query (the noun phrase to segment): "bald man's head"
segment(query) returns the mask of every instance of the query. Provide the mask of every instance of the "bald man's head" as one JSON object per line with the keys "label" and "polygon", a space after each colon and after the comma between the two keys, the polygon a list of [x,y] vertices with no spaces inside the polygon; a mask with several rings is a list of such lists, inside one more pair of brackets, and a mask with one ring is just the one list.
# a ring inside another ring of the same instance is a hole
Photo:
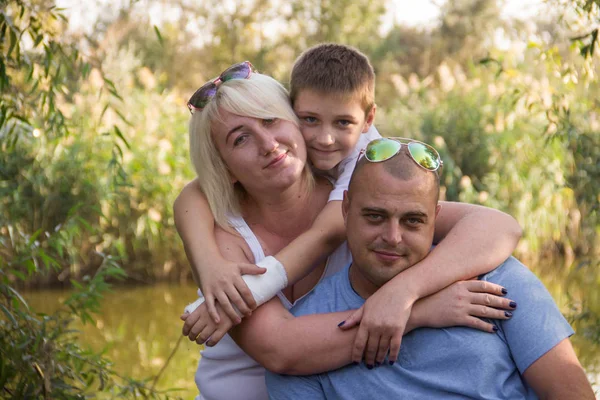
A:
{"label": "bald man's head", "polygon": [[436,204],[439,198],[439,192],[440,182],[438,173],[426,170],[418,165],[411,157],[408,153],[407,147],[403,146],[400,153],[385,161],[377,163],[372,163],[364,157],[360,159],[355,168],[348,187],[348,195],[351,195],[353,191],[360,190],[360,176],[363,169],[371,164],[381,164],[385,171],[394,177],[401,180],[407,181],[412,179],[418,177],[430,182],[435,199]]}
{"label": "bald man's head", "polygon": [[440,208],[438,204],[439,182],[437,173],[420,168],[402,148],[400,153],[386,161],[374,163],[362,158],[356,167],[342,205],[348,244],[353,257],[353,263],[350,270],[351,283],[358,294],[366,298],[380,287],[399,273],[417,263],[427,255],[432,245],[436,218]]}

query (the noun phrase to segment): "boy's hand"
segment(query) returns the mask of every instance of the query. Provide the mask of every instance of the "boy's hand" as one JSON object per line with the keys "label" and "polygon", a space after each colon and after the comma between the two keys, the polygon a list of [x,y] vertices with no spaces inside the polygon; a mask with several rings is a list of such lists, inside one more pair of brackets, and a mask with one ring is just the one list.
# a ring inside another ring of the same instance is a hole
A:
{"label": "boy's hand", "polygon": [[208,312],[210,316],[217,325],[220,321],[220,316],[215,305],[217,300],[221,308],[230,319],[237,324],[241,321],[233,306],[237,307],[241,314],[248,316],[257,307],[256,302],[250,290],[242,278],[243,274],[257,275],[265,273],[266,269],[257,266],[253,264],[232,262],[223,258],[216,260],[211,264],[199,269],[199,276],[201,283],[201,290],[204,297]]}
{"label": "boy's hand", "polygon": [[[180,316],[180,319],[184,321],[184,325],[182,330],[182,334],[188,337],[190,341],[194,341],[198,344],[203,344],[205,341],[207,346],[215,346],[223,337],[235,324],[226,314],[222,319],[220,323],[216,324],[209,315],[207,311],[207,305],[204,303],[191,313],[187,313]],[[223,311],[218,303],[216,306],[218,311]]]}
{"label": "boy's hand", "polygon": [[375,366],[375,361],[384,359],[389,348],[389,362],[392,363],[396,361],[399,352],[402,339],[412,307],[415,299],[409,297],[402,291],[398,291],[396,287],[385,284],[366,300],[365,304],[341,325],[342,330],[349,329],[360,323],[352,351],[352,360],[359,363],[363,358],[368,367]]}

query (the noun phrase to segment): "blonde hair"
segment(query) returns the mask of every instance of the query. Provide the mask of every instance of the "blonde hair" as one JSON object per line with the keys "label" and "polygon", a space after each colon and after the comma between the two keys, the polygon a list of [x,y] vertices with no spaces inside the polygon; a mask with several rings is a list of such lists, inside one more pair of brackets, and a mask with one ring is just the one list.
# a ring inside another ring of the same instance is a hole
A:
{"label": "blonde hair", "polygon": [[[192,115],[189,126],[189,136],[190,154],[193,165],[197,174],[200,187],[208,202],[216,223],[223,228],[229,230],[227,215],[241,215],[240,200],[246,193],[241,184],[233,184],[228,169],[215,145],[211,132],[212,122],[222,120],[219,110],[225,110],[238,115],[255,118],[264,119],[276,118],[289,121],[299,127],[299,123],[290,104],[288,92],[281,84],[274,79],[265,75],[254,73],[247,79],[236,79],[221,83],[215,96],[202,111],[197,111]],[[307,180],[309,188],[313,188],[314,182],[310,169],[307,164],[304,169],[303,179]]]}

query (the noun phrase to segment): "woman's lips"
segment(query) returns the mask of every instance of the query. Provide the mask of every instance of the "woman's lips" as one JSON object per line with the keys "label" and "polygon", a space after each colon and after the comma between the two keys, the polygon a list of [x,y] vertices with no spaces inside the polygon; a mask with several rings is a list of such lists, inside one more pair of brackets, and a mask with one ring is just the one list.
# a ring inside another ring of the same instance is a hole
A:
{"label": "woman's lips", "polygon": [[271,161],[265,168],[265,169],[268,168],[273,167],[277,165],[283,161],[287,156],[287,154],[288,153],[284,152]]}

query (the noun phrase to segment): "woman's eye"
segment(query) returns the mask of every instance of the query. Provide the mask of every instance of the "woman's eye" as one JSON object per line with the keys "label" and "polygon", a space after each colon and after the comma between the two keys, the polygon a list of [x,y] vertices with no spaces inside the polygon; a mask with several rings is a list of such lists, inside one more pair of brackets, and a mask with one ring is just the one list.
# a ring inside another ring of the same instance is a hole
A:
{"label": "woman's eye", "polygon": [[307,116],[307,117],[300,118],[305,122],[311,124],[313,124],[317,122],[317,118],[311,116]]}
{"label": "woman's eye", "polygon": [[274,123],[278,120],[275,118],[266,118],[268,119],[263,119],[263,124],[268,126],[269,125],[275,124]]}
{"label": "woman's eye", "polygon": [[242,135],[237,136],[234,141],[233,144],[234,147],[239,145],[245,142],[248,136],[249,135],[244,134],[240,134]]}

